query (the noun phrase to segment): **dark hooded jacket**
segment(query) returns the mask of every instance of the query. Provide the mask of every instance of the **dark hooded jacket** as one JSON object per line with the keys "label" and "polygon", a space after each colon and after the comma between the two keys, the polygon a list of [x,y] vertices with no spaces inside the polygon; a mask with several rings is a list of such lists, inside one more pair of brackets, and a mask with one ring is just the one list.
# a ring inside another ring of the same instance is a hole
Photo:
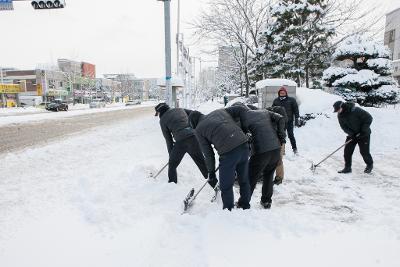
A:
{"label": "dark hooded jacket", "polygon": [[193,111],[189,117],[190,124],[195,130],[196,135],[206,160],[207,167],[209,172],[215,172],[215,155],[212,146],[213,144],[219,155],[222,155],[249,141],[247,137],[225,109],[220,109],[212,112],[207,115],[204,115],[197,111]]}
{"label": "dark hooded jacket", "polygon": [[297,102],[295,98],[291,97],[288,96],[287,91],[286,89],[280,89],[278,93],[278,97],[279,96],[279,92],[283,91],[286,92],[286,96],[283,100],[279,97],[274,100],[272,106],[280,106],[284,108],[285,108],[286,113],[289,124],[290,122],[291,124],[294,120],[299,118],[299,110]]}
{"label": "dark hooded jacket", "polygon": [[[267,108],[267,110],[272,112],[277,113],[283,117],[285,122],[285,130],[287,129],[288,119],[285,108],[284,108],[280,106],[275,106]],[[276,128],[277,130],[277,126],[276,124]]]}
{"label": "dark hooded jacket", "polygon": [[338,120],[341,127],[344,132],[348,135],[354,137],[359,134],[361,135],[358,137],[364,137],[371,134],[370,124],[371,126],[373,119],[371,115],[366,111],[360,108],[355,106],[355,104],[350,102],[342,103],[342,112],[338,114]]}
{"label": "dark hooded jacket", "polygon": [[[271,112],[267,110],[250,110],[242,106],[233,106],[226,109],[229,114],[236,120],[240,120],[241,125],[244,132],[250,132],[252,136],[252,150],[254,154],[260,154],[278,149],[281,147],[281,143],[285,142],[286,135],[285,130],[285,121],[284,117],[276,113]],[[277,129],[274,128],[276,124]]]}
{"label": "dark hooded jacket", "polygon": [[172,151],[173,145],[173,139],[177,142],[181,141],[195,134],[193,129],[189,125],[188,115],[192,112],[189,110],[178,108],[173,108],[171,109],[169,108],[160,112],[160,124],[164,137],[166,141],[168,152]]}

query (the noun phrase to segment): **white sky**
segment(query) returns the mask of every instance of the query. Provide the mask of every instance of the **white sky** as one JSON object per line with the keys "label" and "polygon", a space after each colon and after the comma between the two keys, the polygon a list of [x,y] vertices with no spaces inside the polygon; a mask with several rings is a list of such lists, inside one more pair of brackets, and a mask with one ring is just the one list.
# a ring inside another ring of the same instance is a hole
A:
{"label": "white sky", "polygon": [[[56,63],[57,58],[67,58],[96,64],[98,77],[101,73],[130,72],[139,77],[162,77],[164,72],[164,26],[163,3],[155,0],[67,0],[67,8],[59,10],[44,11],[33,10],[29,2],[18,2],[14,4],[15,8],[14,12],[0,12],[0,23],[1,27],[0,42],[0,66],[6,67],[29,68],[35,68],[38,63]],[[199,13],[200,8],[204,7],[206,0],[181,0],[182,10],[182,28],[188,40],[190,32],[190,27],[187,23]],[[400,6],[400,0],[381,0],[379,3],[381,15]],[[177,0],[172,0],[172,21],[171,25],[173,32],[172,47],[174,53],[175,47],[174,43],[176,28],[176,10]],[[191,47],[192,54],[199,55],[199,50],[195,47]],[[371,0],[365,0],[366,5],[377,2]],[[175,68],[175,56],[173,56],[173,71]]]}

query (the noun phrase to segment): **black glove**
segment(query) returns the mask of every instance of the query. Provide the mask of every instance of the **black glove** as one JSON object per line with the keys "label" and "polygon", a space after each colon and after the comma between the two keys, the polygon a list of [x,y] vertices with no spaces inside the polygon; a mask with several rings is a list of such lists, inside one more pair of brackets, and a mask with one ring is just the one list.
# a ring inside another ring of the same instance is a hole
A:
{"label": "black glove", "polygon": [[356,134],[349,136],[351,140],[352,139],[353,141],[357,141],[362,137],[360,133],[359,133],[357,134]]}
{"label": "black glove", "polygon": [[280,143],[281,145],[286,144],[286,140],[287,139],[283,138],[278,139],[280,140]]}
{"label": "black glove", "polygon": [[216,177],[216,173],[214,172],[212,172],[208,174],[208,182],[212,188],[216,188],[214,187],[217,185],[218,181]]}
{"label": "black glove", "polygon": [[299,119],[297,118],[295,118],[295,125],[296,127],[300,127]]}

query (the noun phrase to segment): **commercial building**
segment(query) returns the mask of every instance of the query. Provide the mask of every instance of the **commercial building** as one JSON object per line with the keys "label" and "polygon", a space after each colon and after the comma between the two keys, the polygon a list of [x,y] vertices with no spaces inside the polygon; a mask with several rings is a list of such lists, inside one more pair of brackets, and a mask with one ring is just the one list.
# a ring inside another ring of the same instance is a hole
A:
{"label": "commercial building", "polygon": [[390,56],[393,61],[394,69],[394,76],[400,83],[400,8],[399,8],[387,14],[386,15],[386,20],[385,31],[384,44],[390,48],[391,52],[391,56]]}

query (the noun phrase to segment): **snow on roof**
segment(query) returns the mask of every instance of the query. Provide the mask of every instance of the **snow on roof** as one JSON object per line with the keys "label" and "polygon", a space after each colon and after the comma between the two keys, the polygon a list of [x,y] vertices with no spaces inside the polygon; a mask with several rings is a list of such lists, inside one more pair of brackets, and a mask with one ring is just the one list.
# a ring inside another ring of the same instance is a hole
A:
{"label": "snow on roof", "polygon": [[266,87],[277,86],[292,86],[297,87],[297,84],[293,81],[286,79],[264,79],[266,80],[262,80],[256,83],[256,88],[258,89]]}

